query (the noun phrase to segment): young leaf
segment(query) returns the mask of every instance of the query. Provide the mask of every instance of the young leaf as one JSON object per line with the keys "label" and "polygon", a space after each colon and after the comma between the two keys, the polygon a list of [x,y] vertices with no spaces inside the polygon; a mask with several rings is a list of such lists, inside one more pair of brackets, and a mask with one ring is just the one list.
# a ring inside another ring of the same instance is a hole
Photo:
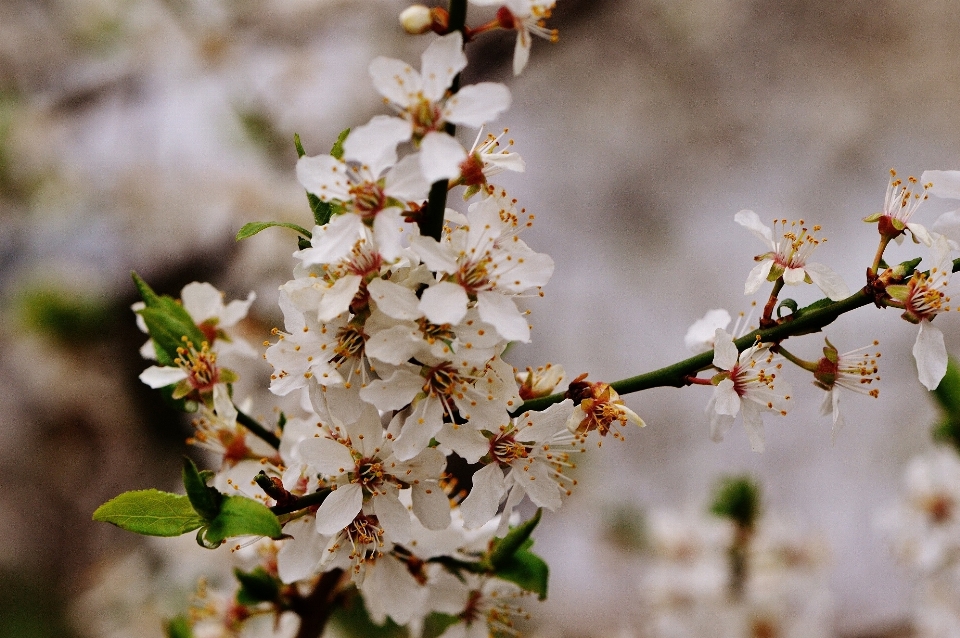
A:
{"label": "young leaf", "polygon": [[241,586],[236,595],[237,602],[246,606],[252,606],[262,602],[274,601],[278,599],[280,594],[280,585],[278,580],[272,576],[262,567],[258,567],[250,572],[244,572],[236,567],[234,573]]}
{"label": "young leaf", "polygon": [[501,563],[495,571],[497,577],[514,583],[524,589],[537,594],[540,600],[544,600],[547,596],[547,592],[549,573],[549,568],[546,562],[534,553],[524,550],[520,550]]}
{"label": "young leaf", "polygon": [[711,513],[722,518],[728,518],[744,529],[752,529],[760,516],[760,487],[750,476],[737,476],[724,478],[720,480],[714,494],[714,500],[710,507]]}
{"label": "young leaf", "polygon": [[207,486],[205,478],[190,458],[184,456],[182,475],[184,486],[191,504],[196,513],[208,521],[213,520],[219,513],[223,495],[215,488]]}
{"label": "young leaf", "polygon": [[243,240],[259,233],[267,228],[274,227],[282,227],[291,229],[295,231],[299,234],[307,238],[312,238],[311,232],[296,224],[285,222],[251,222],[244,225],[238,232],[236,236],[237,241]]}
{"label": "young leaf", "polygon": [[518,551],[530,545],[532,541],[528,544],[531,534],[540,522],[542,515],[542,509],[538,509],[536,513],[532,518],[518,526],[511,529],[503,539],[494,538],[487,562],[496,570]]}
{"label": "young leaf", "polygon": [[99,507],[93,514],[93,520],[111,523],[125,530],[145,535],[171,537],[180,535],[201,527],[205,521],[196,513],[187,497],[152,489],[123,493]]}
{"label": "young leaf", "polygon": [[203,539],[208,546],[216,546],[223,542],[226,538],[238,536],[265,536],[275,539],[281,538],[283,534],[277,517],[263,504],[252,499],[240,496],[225,495],[218,514],[209,524],[203,535]]}
{"label": "young leaf", "polygon": [[160,298],[144,280],[135,272],[131,272],[131,275],[140,295],[142,299],[149,308],[158,304]]}

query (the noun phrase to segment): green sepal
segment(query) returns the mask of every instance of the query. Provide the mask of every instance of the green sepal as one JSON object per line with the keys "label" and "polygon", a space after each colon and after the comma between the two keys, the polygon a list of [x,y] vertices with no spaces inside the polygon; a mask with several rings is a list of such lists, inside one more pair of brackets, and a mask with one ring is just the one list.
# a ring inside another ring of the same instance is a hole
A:
{"label": "green sepal", "polygon": [[894,275],[900,278],[906,278],[912,276],[917,267],[923,259],[918,257],[914,259],[903,262],[896,266],[894,271]]}
{"label": "green sepal", "polygon": [[294,133],[294,142],[297,154],[299,159],[306,155],[306,153],[302,144],[301,139],[298,133]]}
{"label": "green sepal", "polygon": [[955,359],[949,358],[946,373],[938,386],[934,391],[934,395],[943,409],[946,411],[949,417],[960,426],[960,369]]}
{"label": "green sepal", "polygon": [[287,418],[284,412],[280,411],[277,424],[277,429],[283,432],[284,429],[287,422]]}
{"label": "green sepal", "polygon": [[239,241],[251,237],[268,228],[273,227],[282,227],[291,229],[295,231],[300,235],[307,238],[312,238],[311,232],[296,224],[292,223],[270,221],[272,222],[251,222],[243,225],[236,235],[236,240]]}
{"label": "green sepal", "polygon": [[164,626],[166,638],[195,638],[188,619],[185,615],[180,615],[168,621]]}
{"label": "green sepal", "polygon": [[542,518],[542,507],[532,518],[518,526],[510,529],[504,538],[494,538],[491,543],[491,547],[485,561],[495,570],[507,562],[509,558],[522,549],[530,545],[525,545]]}
{"label": "green sepal", "polygon": [[298,250],[305,250],[312,247],[311,241],[308,239],[299,236],[298,241]]}
{"label": "green sepal", "polygon": [[743,529],[752,529],[759,518],[760,512],[760,487],[750,476],[743,476],[727,477],[720,480],[714,493],[714,498],[709,511],[718,517],[730,519]]}
{"label": "green sepal", "polygon": [[280,584],[277,578],[271,575],[262,567],[258,567],[250,572],[244,572],[238,568],[234,568],[234,573],[240,584],[236,597],[238,603],[245,606],[253,606],[263,602],[278,601],[280,594]]}
{"label": "green sepal", "polygon": [[863,218],[863,222],[874,223],[878,222],[883,215],[882,211]]}
{"label": "green sepal", "polygon": [[783,317],[781,310],[785,307],[790,310],[792,315],[795,315],[799,307],[796,301],[792,299],[788,298],[781,301],[777,306],[776,310],[778,319]]}
{"label": "green sepal", "polygon": [[168,537],[178,536],[203,526],[205,522],[194,509],[188,497],[160,491],[155,489],[124,492],[101,506],[93,513],[93,520],[110,523],[128,531],[144,535]]}
{"label": "green sepal", "polygon": [[184,457],[182,475],[184,486],[188,497],[195,512],[208,521],[214,520],[219,514],[223,496],[217,489],[206,485],[209,474],[200,472],[194,462],[189,457]]}
{"label": "green sepal", "polygon": [[266,536],[276,540],[284,536],[278,519],[267,507],[258,501],[240,496],[224,495],[219,513],[198,536],[198,543],[207,548],[219,546],[227,538],[239,536]]}
{"label": "green sepal", "polygon": [[549,576],[549,568],[546,562],[535,554],[522,548],[497,567],[494,573],[499,578],[514,583],[523,589],[537,594],[540,600],[546,599]]}
{"label": "green sepal", "polygon": [[330,155],[339,160],[343,160],[344,148],[343,146],[351,130],[349,127],[340,132],[336,141],[331,149]]}

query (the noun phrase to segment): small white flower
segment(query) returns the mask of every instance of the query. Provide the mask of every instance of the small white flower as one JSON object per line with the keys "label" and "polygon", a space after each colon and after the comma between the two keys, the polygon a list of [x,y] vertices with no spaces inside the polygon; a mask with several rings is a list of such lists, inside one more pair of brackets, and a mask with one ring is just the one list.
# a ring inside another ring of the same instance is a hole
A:
{"label": "small white flower", "polygon": [[722,371],[715,379],[716,388],[707,409],[710,414],[712,439],[720,441],[733,425],[736,415],[742,412],[744,425],[752,448],[755,452],[762,452],[764,448],[763,423],[761,413],[767,411],[785,415],[790,389],[786,383],[776,378],[782,366],[767,347],[758,343],[738,354],[732,335],[718,328],[715,334],[715,347],[713,365]]}
{"label": "small white flower", "polygon": [[456,75],[466,66],[467,60],[462,50],[463,42],[461,33],[457,31],[438,38],[423,52],[421,69],[419,73],[403,61],[382,57],[376,58],[368,68],[375,87],[398,113],[399,117],[409,123],[413,141],[420,146],[420,166],[428,182],[458,177],[460,164],[467,158],[467,153],[455,139],[443,132],[444,124],[449,123],[477,127],[492,120],[510,106],[510,91],[502,84],[485,82],[461,88],[456,94],[448,95],[447,91]]}
{"label": "small white flower", "polygon": [[906,284],[886,287],[888,294],[904,308],[903,318],[908,321],[919,324],[920,328],[913,352],[917,364],[919,379],[924,386],[931,390],[937,388],[947,369],[947,356],[943,333],[930,322],[939,314],[950,310],[950,299],[943,290],[948,286],[953,264],[950,258],[950,246],[946,237],[938,236],[933,241],[933,265],[927,274],[917,270]]}
{"label": "small white flower", "polygon": [[879,381],[877,363],[880,353],[871,354],[859,354],[865,349],[877,346],[878,342],[874,341],[872,345],[842,354],[827,340],[823,350],[825,356],[819,360],[817,369],[814,373],[815,385],[826,391],[820,410],[821,416],[832,415],[832,438],[835,442],[837,434],[844,425],[844,420],[840,412],[840,388],[874,397],[878,397],[879,391],[872,383]]}
{"label": "small white flower", "polygon": [[[944,171],[926,171],[922,176],[922,190],[916,191],[918,180],[912,176],[908,177],[906,185],[898,176],[895,170],[891,169],[891,179],[886,192],[882,212],[866,217],[864,221],[878,223],[878,230],[882,236],[895,239],[898,244],[902,243],[905,232],[909,230],[915,241],[923,243],[929,247],[933,239],[925,227],[910,220],[923,201],[929,197],[926,191],[933,187],[933,183],[929,180],[939,177]],[[945,192],[947,188],[941,187],[940,192]]]}
{"label": "small white flower", "polygon": [[[790,222],[788,227],[788,220],[777,220],[773,229],[762,223],[755,212],[743,209],[735,215],[735,221],[749,230],[769,247],[769,251],[755,258],[758,263],[749,274],[745,286],[745,294],[753,294],[758,290],[764,281],[775,281],[782,276],[784,284],[795,285],[802,283],[814,283],[832,300],[840,300],[849,296],[849,290],[841,278],[830,268],[822,264],[807,261],[809,256],[816,247],[825,240],[814,237],[804,225],[802,220]],[[774,239],[775,231],[782,235],[778,241]],[[820,226],[813,226],[813,232],[820,231]]]}
{"label": "small white flower", "polygon": [[507,29],[514,29],[518,32],[514,51],[513,70],[515,75],[519,75],[528,63],[531,46],[531,36],[535,35],[553,42],[558,41],[558,33],[556,29],[548,29],[545,24],[545,20],[549,18],[556,1],[530,0],[472,0],[473,4],[481,6],[502,5],[498,17],[501,27]]}

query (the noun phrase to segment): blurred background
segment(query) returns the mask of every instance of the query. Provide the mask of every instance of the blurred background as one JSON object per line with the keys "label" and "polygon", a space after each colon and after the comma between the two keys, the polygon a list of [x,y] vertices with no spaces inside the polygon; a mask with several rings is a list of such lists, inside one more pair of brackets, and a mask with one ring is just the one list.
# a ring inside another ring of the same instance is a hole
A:
{"label": "blurred background", "polygon": [[[232,238],[246,221],[283,220],[309,225],[309,208],[294,175],[296,131],[310,154],[326,152],[339,131],[383,112],[365,69],[378,54],[416,62],[429,37],[405,36],[395,18],[407,3],[384,0],[0,0],[0,538],[0,634],[12,636],[134,635],[100,628],[90,592],[112,580],[135,605],[138,574],[157,569],[155,546],[89,519],[94,508],[121,491],[153,487],[174,490],[189,428],[136,378],[142,369],[129,272],[135,269],[160,292],[177,296],[185,283],[207,279],[236,299],[258,294],[246,331],[259,344],[279,322],[276,288],[290,277],[295,238],[278,228],[238,244]],[[528,166],[524,175],[503,174],[500,182],[538,219],[525,241],[556,260],[556,271],[543,299],[532,302],[533,342],[511,351],[514,366],[560,364],[573,376],[612,381],[685,359],[683,335],[708,309],[750,310],[742,285],[762,244],[732,220],[739,209],[820,224],[829,240],[815,255],[857,289],[876,248],[876,230],[860,220],[880,209],[891,166],[904,175],[960,166],[960,15],[949,0],[560,0],[549,25],[560,29],[560,43],[534,42],[530,65],[519,79],[511,75],[513,33],[493,33],[472,46],[464,82],[496,79],[510,85],[514,105],[493,127],[507,126]],[[913,582],[891,556],[876,521],[897,496],[907,459],[931,447],[929,429],[938,412],[916,379],[911,350],[917,331],[894,312],[865,308],[842,317],[826,334],[841,352],[881,341],[881,397],[844,396],[847,425],[832,445],[828,418],[817,416],[821,392],[794,374],[795,406],[787,418],[767,420],[767,452],[753,454],[739,424],[720,445],[710,441],[704,412],[710,389],[657,390],[626,398],[649,426],[608,442],[581,463],[579,487],[561,512],[544,517],[536,543],[552,567],[551,599],[532,610],[548,636],[642,635],[645,571],[617,530],[638,528],[646,513],[668,508],[703,511],[718,475],[747,472],[762,483],[766,507],[830,546],[828,576],[835,635],[849,637],[909,635]],[[260,393],[259,405],[278,403],[261,392],[270,368],[245,370],[241,393]],[[951,203],[932,199],[918,213],[919,222],[930,225]],[[790,349],[807,359],[818,357],[823,341],[812,335]],[[960,354],[956,317],[943,318],[949,353]],[[818,298],[811,286],[786,290],[803,305]],[[890,251],[895,262],[922,254],[906,243]],[[471,9],[472,25],[491,14]]]}

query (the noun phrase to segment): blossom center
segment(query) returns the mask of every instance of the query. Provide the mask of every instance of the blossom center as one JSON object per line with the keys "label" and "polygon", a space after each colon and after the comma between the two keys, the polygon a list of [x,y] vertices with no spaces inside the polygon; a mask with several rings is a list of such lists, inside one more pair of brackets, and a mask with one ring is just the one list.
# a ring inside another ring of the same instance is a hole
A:
{"label": "blossom center", "polygon": [[490,454],[493,460],[503,465],[508,465],[518,459],[523,459],[529,456],[530,450],[522,444],[516,441],[513,430],[501,433],[493,438],[490,443]]}
{"label": "blossom center", "polygon": [[173,362],[187,373],[190,386],[198,392],[203,393],[211,392],[214,386],[219,380],[219,372],[216,362],[216,353],[211,351],[208,342],[204,341],[199,351],[196,349],[195,345],[184,337],[185,346],[177,349],[178,357]]}
{"label": "blossom center", "polygon": [[386,202],[386,196],[380,186],[374,182],[364,181],[350,188],[350,194],[353,196],[354,210],[364,221],[368,222],[372,221],[376,214],[385,208]]}

